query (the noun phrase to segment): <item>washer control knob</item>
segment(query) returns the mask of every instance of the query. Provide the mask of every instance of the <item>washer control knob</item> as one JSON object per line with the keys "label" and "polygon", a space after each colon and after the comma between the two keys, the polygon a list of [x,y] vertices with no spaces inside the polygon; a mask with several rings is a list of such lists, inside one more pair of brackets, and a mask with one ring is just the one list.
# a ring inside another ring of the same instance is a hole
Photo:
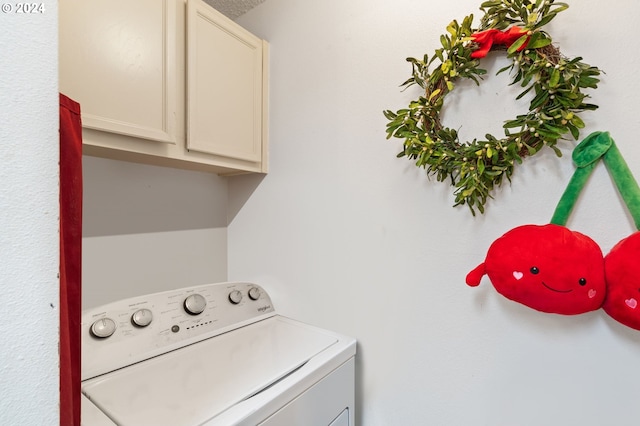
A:
{"label": "washer control knob", "polygon": [[257,300],[260,298],[261,292],[259,288],[257,287],[251,287],[248,292],[248,295],[251,300]]}
{"label": "washer control knob", "polygon": [[90,328],[90,332],[94,337],[101,338],[107,338],[114,334],[116,327],[116,323],[111,319],[106,317],[101,319],[97,320],[92,324]]}
{"label": "washer control knob", "polygon": [[228,297],[230,302],[233,304],[238,304],[241,302],[242,298],[243,297],[241,292],[238,290],[233,290],[229,295]]}
{"label": "washer control knob", "polygon": [[193,315],[197,315],[201,313],[205,310],[206,304],[206,299],[202,295],[198,294],[192,294],[185,299],[184,304],[184,308],[187,313]]}
{"label": "washer control knob", "polygon": [[153,320],[153,316],[151,310],[145,308],[138,310],[132,315],[131,320],[132,324],[138,327],[145,327],[149,325]]}

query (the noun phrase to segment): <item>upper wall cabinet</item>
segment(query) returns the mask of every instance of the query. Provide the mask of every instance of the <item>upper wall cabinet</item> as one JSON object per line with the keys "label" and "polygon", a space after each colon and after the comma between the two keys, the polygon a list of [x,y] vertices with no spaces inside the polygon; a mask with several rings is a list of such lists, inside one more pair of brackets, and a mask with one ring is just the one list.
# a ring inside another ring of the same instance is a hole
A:
{"label": "upper wall cabinet", "polygon": [[60,91],[80,103],[82,111],[84,153],[123,160],[210,171],[225,174],[267,171],[267,63],[268,45],[200,0],[83,0],[59,0],[60,54]]}

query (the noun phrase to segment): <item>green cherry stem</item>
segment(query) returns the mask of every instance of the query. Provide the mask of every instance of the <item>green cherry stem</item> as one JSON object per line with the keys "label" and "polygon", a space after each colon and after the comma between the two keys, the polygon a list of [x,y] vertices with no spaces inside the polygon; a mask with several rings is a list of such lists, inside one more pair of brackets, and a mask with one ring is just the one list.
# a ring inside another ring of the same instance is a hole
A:
{"label": "green cherry stem", "polygon": [[623,157],[614,142],[603,158],[605,165],[626,205],[628,210],[632,217],[635,223],[636,229],[640,230],[640,188]]}
{"label": "green cherry stem", "polygon": [[594,132],[589,135],[581,142],[576,146],[572,154],[572,158],[577,167],[557,205],[550,223],[558,225],[565,226],[568,219],[582,190],[588,179],[598,162],[613,145],[613,141],[607,132]]}
{"label": "green cherry stem", "polygon": [[570,215],[583,187],[594,169],[597,163],[591,163],[585,166],[577,168],[569,182],[569,183],[557,205],[551,220],[550,223],[558,225],[565,226]]}
{"label": "green cherry stem", "polygon": [[635,179],[622,155],[608,132],[594,132],[585,138],[574,150],[572,157],[577,167],[555,210],[550,223],[564,226],[582,190],[598,161],[602,159],[624,202],[635,223],[636,229],[640,230],[640,187]]}

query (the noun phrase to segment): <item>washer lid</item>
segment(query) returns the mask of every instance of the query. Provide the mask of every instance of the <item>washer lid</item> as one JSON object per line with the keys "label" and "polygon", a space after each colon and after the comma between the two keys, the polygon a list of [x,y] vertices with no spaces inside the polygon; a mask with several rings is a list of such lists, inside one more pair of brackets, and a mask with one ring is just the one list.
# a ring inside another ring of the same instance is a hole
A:
{"label": "washer lid", "polygon": [[338,337],[286,321],[276,316],[230,332],[84,382],[81,391],[109,417],[121,426],[199,425],[211,419],[228,408],[268,387],[302,365],[317,354],[336,343]]}

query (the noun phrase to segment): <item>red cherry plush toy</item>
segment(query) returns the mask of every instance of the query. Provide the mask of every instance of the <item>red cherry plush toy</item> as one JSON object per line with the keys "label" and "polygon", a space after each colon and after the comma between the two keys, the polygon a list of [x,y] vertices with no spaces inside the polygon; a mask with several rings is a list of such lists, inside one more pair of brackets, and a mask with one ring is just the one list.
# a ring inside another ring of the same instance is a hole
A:
{"label": "red cherry plush toy", "polygon": [[565,225],[581,191],[599,159],[610,149],[612,142],[607,133],[597,132],[586,137],[574,150],[572,157],[578,167],[571,179],[557,206],[550,224],[541,226],[527,225],[512,229],[493,243],[488,250],[485,262],[469,273],[466,278],[467,285],[477,286],[485,272],[499,293],[510,299],[542,312],[574,315],[600,309],[606,296],[606,286],[603,255],[599,246],[590,238],[578,232],[569,230]]}
{"label": "red cherry plush toy", "polygon": [[[604,261],[607,286],[607,295],[602,308],[609,316],[622,324],[640,331],[640,231],[635,233],[616,244],[606,256]],[[602,158],[629,212],[634,220],[636,229],[640,229],[640,188],[615,144],[612,142],[610,147]]]}
{"label": "red cherry plush toy", "polygon": [[604,311],[615,320],[633,329],[640,330],[640,232],[636,232],[615,245],[605,259],[605,274],[608,285],[607,296],[603,306]]}
{"label": "red cherry plush toy", "polygon": [[469,286],[478,286],[483,275],[487,274],[496,290],[506,298],[543,312],[570,315],[580,314],[601,308],[606,292],[603,257],[599,246],[590,238],[578,232],[572,231],[563,226],[549,224],[544,226],[534,225],[524,225],[511,230],[498,239],[490,246],[485,261],[467,275],[466,281]]}
{"label": "red cherry plush toy", "polygon": [[640,330],[640,231],[620,241],[603,259],[599,246],[587,236],[568,229],[564,226],[586,181],[598,162],[602,159],[619,192],[634,220],[636,229],[640,229],[640,188],[608,132],[595,132],[586,137],[574,150],[572,158],[577,168],[557,206],[550,224],[542,226],[528,225],[515,228],[498,239],[490,246],[485,261],[466,276],[466,283],[471,286],[478,286],[484,274],[490,278],[496,290],[507,298],[543,312],[571,315],[592,311],[601,307],[611,318],[633,329]]}

